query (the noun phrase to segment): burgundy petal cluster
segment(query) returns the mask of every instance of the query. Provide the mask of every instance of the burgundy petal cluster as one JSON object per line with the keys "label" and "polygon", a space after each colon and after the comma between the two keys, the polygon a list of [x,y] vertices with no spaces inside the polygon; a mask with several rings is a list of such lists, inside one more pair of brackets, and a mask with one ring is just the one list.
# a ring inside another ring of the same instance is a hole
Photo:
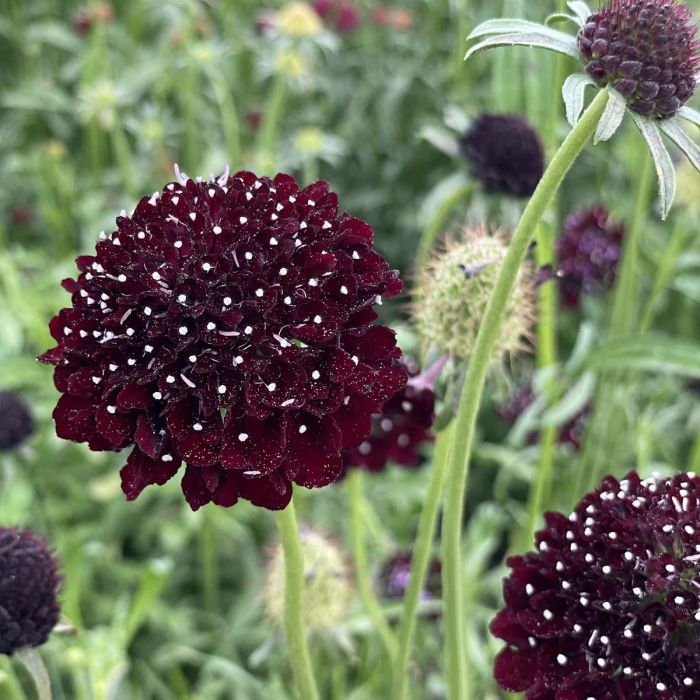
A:
{"label": "burgundy petal cluster", "polygon": [[[399,599],[403,597],[408,587],[411,572],[412,556],[410,552],[403,552],[394,555],[385,562],[380,570],[379,579],[380,592],[383,597],[389,599]],[[420,596],[424,600],[432,600],[441,598],[441,560],[437,557],[432,557],[429,563],[424,586]]]}
{"label": "burgundy petal cluster", "polygon": [[698,697],[700,686],[700,478],[693,474],[643,480],[633,471],[621,480],[608,476],[597,490],[585,496],[570,516],[552,512],[545,515],[546,526],[536,534],[537,551],[508,559],[511,573],[504,583],[505,607],[491,623],[491,632],[509,645],[497,656],[494,675],[499,684],[510,691],[523,692],[529,700],[619,700],[623,698],[655,698],[661,700],[690,700]]}
{"label": "burgundy petal cluster", "polygon": [[371,433],[359,446],[345,453],[345,462],[347,467],[360,467],[373,472],[382,471],[390,462],[410,468],[418,465],[424,460],[418,448],[422,445],[433,440],[431,430],[435,417],[435,395],[430,385],[421,381],[418,366],[408,358],[404,357],[401,362],[411,377],[404,389],[398,392],[383,405],[380,412],[372,418]]}
{"label": "burgundy petal cluster", "polygon": [[602,288],[614,286],[624,235],[624,226],[611,220],[611,214],[603,206],[597,206],[591,209],[573,213],[566,219],[563,230],[556,243],[556,253],[558,268],[556,273],[561,301],[567,308],[578,308],[583,295],[596,293]]}
{"label": "burgundy petal cluster", "polygon": [[39,646],[44,643],[58,621],[60,610],[57,597],[60,580],[57,563],[47,544],[30,531],[11,528],[0,528],[0,654],[10,655],[22,648]]}
{"label": "burgundy petal cluster", "polygon": [[16,393],[2,391],[0,395],[0,451],[9,450],[21,445],[34,431],[34,422],[29,408],[26,402]]}
{"label": "burgundy petal cluster", "polygon": [[590,17],[578,35],[578,45],[582,56],[587,63],[586,70],[600,86],[611,85],[626,98],[631,109],[641,114],[662,119],[672,117],[693,94],[700,61],[700,42],[695,38],[697,30],[691,11],[686,5],[675,0],[610,0]]}
{"label": "burgundy petal cluster", "polygon": [[484,114],[475,120],[460,141],[462,153],[469,163],[472,175],[481,182],[486,192],[521,197],[528,197],[532,195],[543,174],[544,168],[544,151],[538,134],[529,123],[520,117],[498,114]]}
{"label": "burgundy petal cluster", "polygon": [[323,19],[325,23],[339,33],[351,32],[357,29],[360,25],[361,21],[360,12],[355,3],[351,0],[313,0],[312,5],[317,14]]}
{"label": "burgundy petal cluster", "polygon": [[[499,413],[508,424],[513,425],[527,409],[531,406],[535,399],[535,395],[531,385],[527,384],[516,389],[499,408]],[[591,407],[587,405],[559,428],[557,439],[559,445],[569,445],[574,451],[580,451],[585,428],[585,422]],[[539,434],[536,430],[528,434],[528,444],[535,444],[538,440]]]}
{"label": "burgundy petal cluster", "polygon": [[317,488],[335,481],[342,472],[342,451],[360,445],[370,431],[371,415],[406,384],[393,331],[375,323],[374,305],[401,292],[401,281],[374,247],[371,226],[338,210],[337,197],[322,180],[301,190],[292,177],[281,174],[272,179],[241,172],[202,182],[182,176],[117,219],[117,229],[97,243],[95,255],[78,257],[79,278],[63,281],[72,298],[72,307],[63,309],[49,324],[57,345],[40,359],[55,366],[55,385],[62,394],[54,413],[58,436],[88,444],[92,450],[131,450],[121,476],[126,497],[134,500],[148,484],[164,484],[186,463],[182,489],[193,510],[211,501],[229,507],[241,498],[271,509],[284,508],[291,498],[292,483]]}

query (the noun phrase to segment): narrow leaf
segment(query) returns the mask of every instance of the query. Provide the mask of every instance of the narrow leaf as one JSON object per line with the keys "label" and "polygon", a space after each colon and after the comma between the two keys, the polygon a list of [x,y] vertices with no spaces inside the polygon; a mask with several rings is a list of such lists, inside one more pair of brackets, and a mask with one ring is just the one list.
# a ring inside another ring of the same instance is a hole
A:
{"label": "narrow leaf", "polygon": [[[689,107],[685,106],[680,108],[677,115],[683,118],[700,127],[700,112]],[[700,76],[698,76],[699,82],[700,80]]]}
{"label": "narrow leaf", "polygon": [[585,88],[589,85],[595,85],[594,80],[586,74],[580,73],[574,73],[567,78],[564,83],[562,89],[562,95],[565,103],[567,120],[572,127],[576,125],[583,109],[585,98]]}
{"label": "narrow leaf", "polygon": [[551,25],[566,22],[571,22],[579,26],[579,22],[577,17],[570,15],[566,13],[553,13],[546,18],[545,22],[545,26],[550,27]]}
{"label": "narrow leaf", "polygon": [[682,126],[680,120],[674,119],[660,122],[660,129],[679,147],[688,158],[694,167],[700,171],[700,148],[685,131]]}
{"label": "narrow leaf", "polygon": [[657,123],[632,111],[631,112],[634,120],[647,143],[654,162],[659,184],[659,190],[662,219],[666,219],[670,210],[676,192],[676,180],[674,164],[664,144]]}
{"label": "narrow leaf", "polygon": [[513,33],[489,37],[478,44],[470,48],[463,60],[467,60],[477,52],[491,48],[510,45],[521,45],[547,49],[558,52],[578,60],[580,57],[575,39],[565,34],[561,33],[567,40],[554,39],[543,32],[534,32],[530,33]]}
{"label": "narrow leaf", "polygon": [[546,411],[542,417],[542,426],[558,426],[562,425],[576,417],[584,408],[591,398],[595,388],[596,381],[594,373],[590,372],[586,372],[566,393],[555,405]]}
{"label": "narrow leaf", "polygon": [[593,13],[586,3],[580,0],[574,0],[567,3],[571,11],[576,15],[580,22],[581,26],[584,26],[587,20]]}
{"label": "narrow leaf", "polygon": [[553,29],[542,24],[520,19],[516,19],[500,18],[486,21],[476,27],[467,38],[467,41],[485,36],[494,35],[521,33],[525,34],[536,33],[543,34],[549,36],[554,40],[565,41],[573,39],[572,35]]}
{"label": "narrow leaf", "polygon": [[614,89],[610,89],[608,101],[595,133],[593,140],[594,144],[603,141],[607,141],[616,133],[622,122],[626,108],[626,102],[623,96]]}
{"label": "narrow leaf", "polygon": [[33,680],[37,693],[38,700],[52,700],[52,694],[51,687],[47,670],[41,657],[35,648],[31,647],[25,647],[17,651],[16,657],[23,665]]}
{"label": "narrow leaf", "polygon": [[679,339],[658,334],[613,339],[590,354],[584,365],[590,369],[634,369],[682,376],[690,378],[700,378],[700,345]]}

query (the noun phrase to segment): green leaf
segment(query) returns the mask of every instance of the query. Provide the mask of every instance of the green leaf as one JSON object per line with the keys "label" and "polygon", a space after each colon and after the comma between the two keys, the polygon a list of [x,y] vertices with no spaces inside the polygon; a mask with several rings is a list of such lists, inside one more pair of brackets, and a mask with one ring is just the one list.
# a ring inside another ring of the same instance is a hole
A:
{"label": "green leaf", "polygon": [[700,378],[700,344],[658,334],[649,334],[641,336],[622,338],[609,341],[589,355],[584,364],[587,369],[631,369],[683,376],[691,378]]}
{"label": "green leaf", "polygon": [[427,125],[420,130],[418,136],[427,141],[439,150],[452,158],[458,158],[460,154],[460,149],[458,141],[454,133],[442,127],[433,125]]}
{"label": "green leaf", "polygon": [[556,23],[572,22],[573,23],[579,25],[579,22],[577,17],[564,13],[557,12],[549,15],[544,22],[547,27]]}
{"label": "green leaf", "polygon": [[47,670],[43,661],[37,650],[32,647],[26,647],[17,651],[16,657],[23,665],[31,677],[34,683],[37,692],[38,700],[52,700],[52,694],[51,687]]}
{"label": "green leaf", "polygon": [[663,142],[657,123],[632,111],[631,112],[634,120],[647,143],[654,162],[659,184],[659,189],[661,212],[662,219],[666,219],[671,208],[676,190],[676,180],[674,164]]}
{"label": "green leaf", "polygon": [[511,46],[518,45],[535,47],[555,51],[575,59],[579,60],[580,56],[575,38],[560,32],[565,39],[556,39],[547,34],[547,28],[543,28],[544,31],[525,33],[515,33],[499,35],[488,38],[469,49],[466,54],[464,60],[468,60],[474,54],[483,50],[500,46]]}
{"label": "green leaf", "polygon": [[609,89],[609,98],[605,109],[597,128],[592,142],[596,144],[601,141],[607,141],[616,133],[622,122],[626,109],[626,103],[625,99],[620,93],[613,89]]}
{"label": "green leaf", "polygon": [[581,26],[584,26],[587,20],[593,13],[593,12],[586,3],[581,0],[574,0],[567,3],[570,9],[577,17]]}
{"label": "green leaf", "polygon": [[678,116],[683,118],[700,127],[700,112],[687,106],[682,106],[678,112]]}
{"label": "green leaf", "polygon": [[594,392],[596,381],[595,374],[591,372],[587,372],[568,390],[561,400],[543,414],[541,421],[543,426],[559,426],[564,424],[575,417],[586,406]]}
{"label": "green leaf", "polygon": [[700,147],[691,138],[682,127],[681,122],[677,117],[673,119],[660,122],[660,128],[683,152],[688,158],[693,166],[700,171]]}
{"label": "green leaf", "polygon": [[505,18],[501,19],[494,19],[486,21],[476,27],[467,38],[467,41],[485,36],[494,35],[513,34],[517,33],[530,34],[534,33],[548,36],[556,41],[575,41],[571,35],[550,28],[542,24],[520,19],[512,19]]}
{"label": "green leaf", "polygon": [[575,126],[583,110],[585,98],[585,88],[590,85],[595,86],[595,82],[589,75],[582,73],[575,73],[568,76],[563,85],[562,90],[562,95],[565,103],[567,120],[572,127]]}

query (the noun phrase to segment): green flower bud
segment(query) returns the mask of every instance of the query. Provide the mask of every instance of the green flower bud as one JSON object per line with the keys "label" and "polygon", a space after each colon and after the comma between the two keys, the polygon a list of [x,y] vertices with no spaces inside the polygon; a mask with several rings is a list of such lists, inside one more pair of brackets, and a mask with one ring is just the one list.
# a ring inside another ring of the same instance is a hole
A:
{"label": "green flower bud", "polygon": [[[500,235],[488,235],[485,229],[467,229],[459,239],[448,241],[444,251],[433,257],[419,277],[414,311],[417,329],[427,343],[442,353],[448,354],[458,360],[468,360],[507,249],[507,244]],[[531,266],[524,263],[519,272],[496,346],[496,356],[501,362],[505,355],[528,349],[532,331],[534,308],[533,275]]]}
{"label": "green flower bud", "polygon": [[[349,567],[344,552],[335,542],[309,529],[305,529],[300,533],[304,560],[304,574],[305,588],[304,592],[305,622],[309,632],[317,632],[331,628],[343,619],[349,606],[353,592]],[[267,578],[264,591],[264,602],[267,615],[276,624],[283,624],[285,586],[284,555],[279,543],[274,549],[268,565]]]}

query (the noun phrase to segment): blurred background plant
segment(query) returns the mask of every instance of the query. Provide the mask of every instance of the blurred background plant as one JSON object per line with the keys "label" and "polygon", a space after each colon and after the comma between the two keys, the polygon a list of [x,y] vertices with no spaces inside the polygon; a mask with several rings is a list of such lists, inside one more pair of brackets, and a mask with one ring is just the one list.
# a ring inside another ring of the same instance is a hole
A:
{"label": "blurred background plant", "polygon": [[[0,154],[5,174],[0,185],[0,390],[17,392],[29,406],[36,429],[26,442],[0,452],[0,524],[29,525],[50,538],[64,563],[63,613],[66,623],[43,650],[57,700],[193,700],[290,698],[289,674],[278,628],[265,617],[266,562],[275,539],[272,517],[241,502],[232,513],[212,506],[190,513],[173,482],[127,505],[118,487],[119,458],[57,440],[50,414],[56,398],[48,370],[35,362],[36,355],[51,344],[46,322],[66,300],[57,283],[72,272],[76,255],[90,252],[100,231],[110,230],[119,211],[171,180],[173,161],[192,175],[222,172],[225,167],[289,171],[305,183],[320,177],[330,180],[347,210],[373,224],[378,247],[412,286],[416,252],[487,220],[507,232],[517,220],[524,202],[507,195],[488,195],[473,178],[459,144],[483,112],[523,116],[539,132],[548,155],[567,132],[551,55],[514,48],[463,64],[464,38],[478,21],[498,14],[542,20],[542,3],[514,0],[433,0],[262,3],[257,0],[121,0],[93,2],[0,0]],[[541,315],[536,349],[549,342],[557,352],[518,358],[493,373],[482,412],[467,506],[464,597],[472,614],[465,620],[473,698],[500,698],[490,668],[500,644],[488,635],[487,625],[499,605],[504,554],[512,546],[525,547],[533,518],[527,496],[544,460],[551,460],[551,481],[542,497],[543,507],[568,508],[584,492],[570,487],[580,473],[700,469],[700,324],[700,179],[686,163],[679,167],[679,203],[665,225],[656,216],[652,178],[634,186],[646,155],[634,128],[626,124],[619,139],[585,151],[547,219],[545,236],[559,236],[569,215],[602,205],[636,242],[627,276],[606,277],[574,307]],[[323,698],[364,700],[385,697],[391,679],[377,634],[356,595],[311,645]],[[427,467],[366,475],[364,512],[369,563],[378,578],[384,562],[412,546],[430,475]],[[445,697],[438,593],[423,600],[411,682],[415,699]],[[342,548],[350,549],[348,505],[341,485],[317,493],[299,491],[298,515]],[[401,301],[383,306],[385,319],[399,326],[403,349],[415,352],[425,345],[411,327],[409,306]],[[0,697],[33,698],[30,680],[5,657],[0,662]],[[540,275],[540,305],[551,310],[560,262],[534,252],[533,264],[550,264],[551,275]],[[378,583],[376,594],[391,626],[401,607]],[[506,414],[502,406],[524,385],[528,396]],[[560,438],[574,421],[577,445]],[[450,412],[449,396],[440,409],[443,421]],[[546,0],[551,12],[562,8],[560,0]]]}

